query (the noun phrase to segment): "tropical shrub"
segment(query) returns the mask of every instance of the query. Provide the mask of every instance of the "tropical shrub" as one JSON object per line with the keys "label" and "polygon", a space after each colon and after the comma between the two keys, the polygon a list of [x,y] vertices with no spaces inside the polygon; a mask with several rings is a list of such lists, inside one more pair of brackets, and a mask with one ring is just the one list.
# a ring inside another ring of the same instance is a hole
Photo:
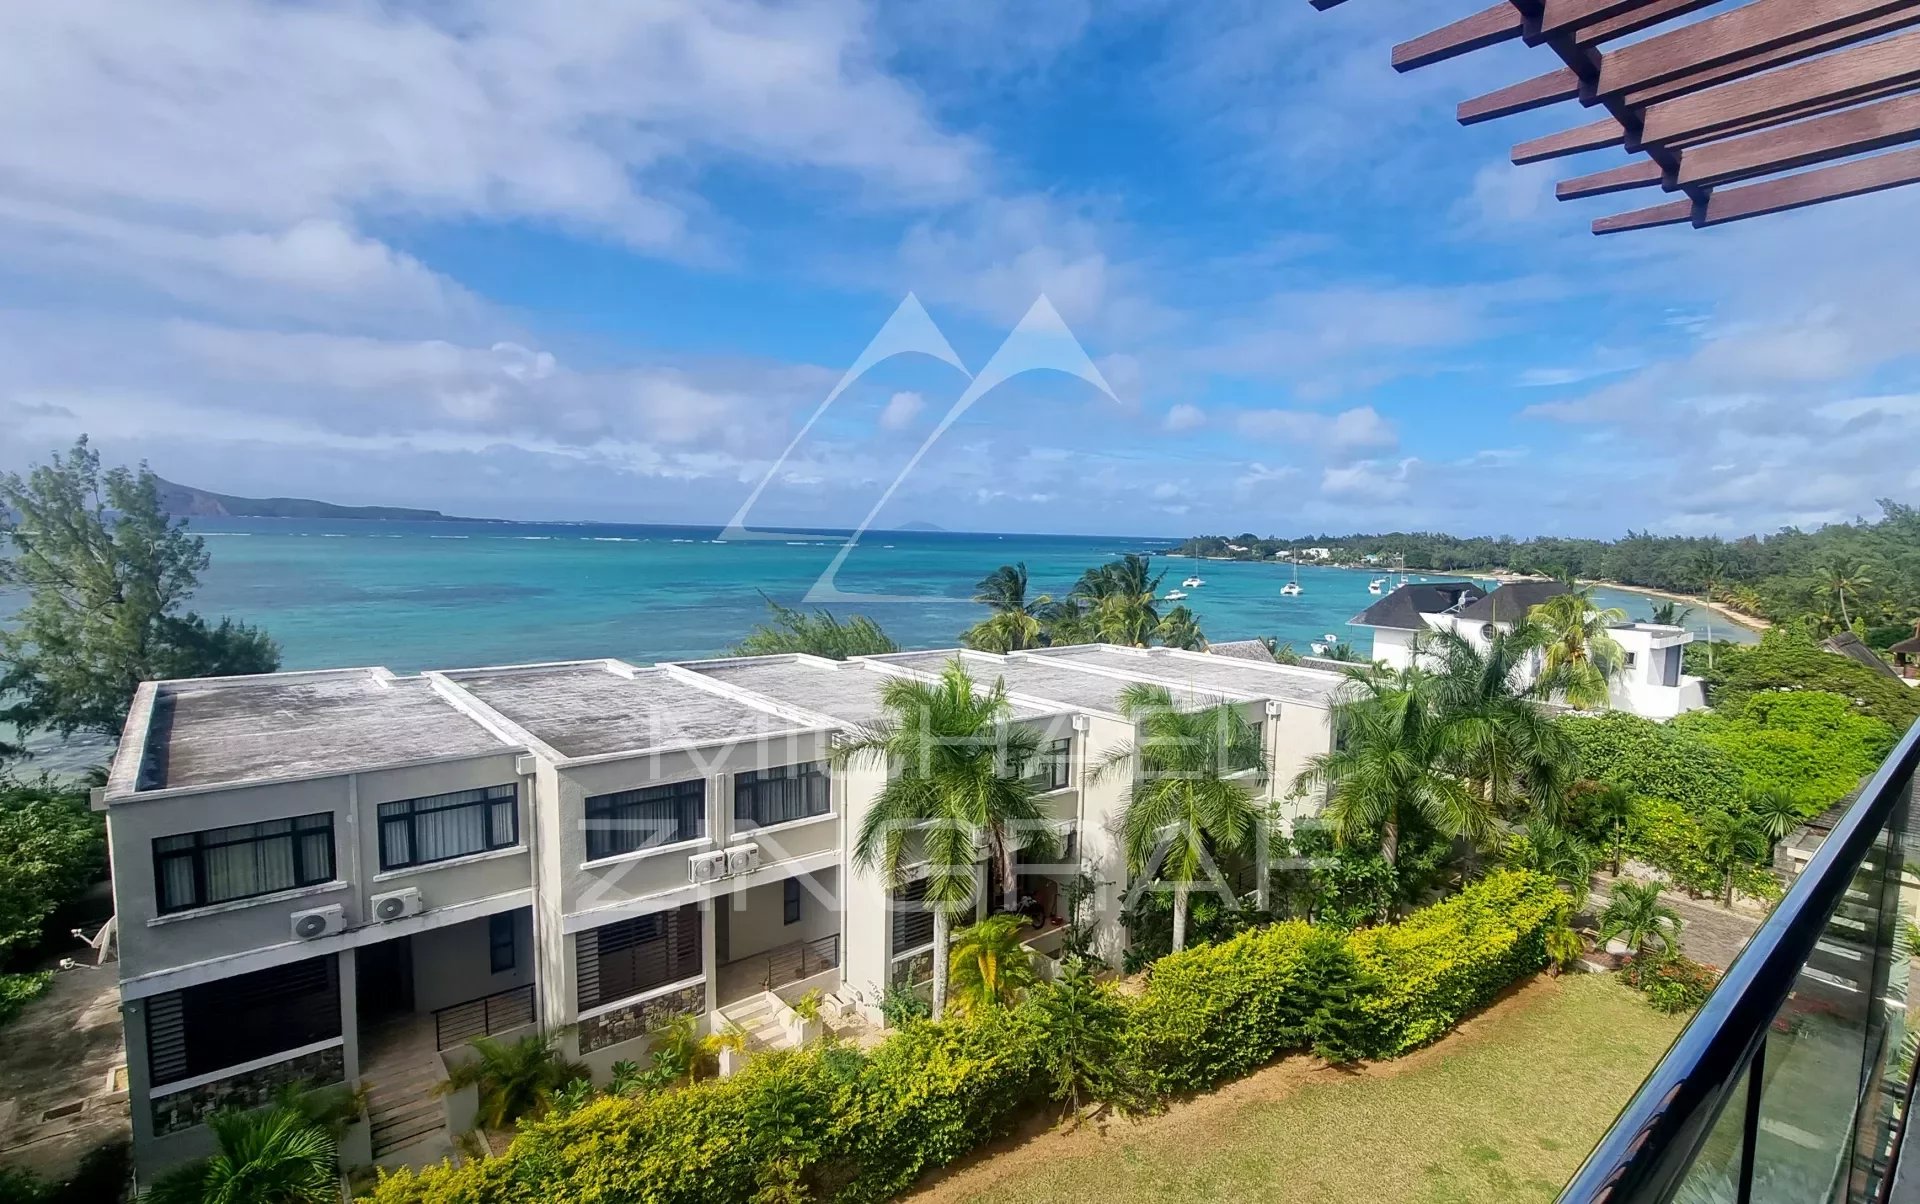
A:
{"label": "tropical shrub", "polygon": [[1895,732],[1884,722],[1855,708],[1847,697],[1818,691],[1787,691],[1752,695],[1736,707],[1686,714],[1673,721],[1673,727],[1696,736],[1726,755],[1738,769],[1749,792],[1786,789],[1804,802],[1806,814],[1814,814],[1846,796],[1877,768],[1895,743]]}
{"label": "tropical shrub", "polygon": [[19,974],[0,974],[0,1026],[7,1024],[32,1000],[44,993],[50,985],[53,977],[51,970]]}
{"label": "tropical shrub", "polygon": [[1845,697],[1862,714],[1886,723],[1892,731],[1902,733],[1920,717],[1920,691],[1847,657],[1828,652],[1811,636],[1782,626],[1768,631],[1757,644],[1745,646],[1715,645],[1711,667],[1702,655],[1688,658],[1687,671],[1703,677],[1713,706],[1733,713],[1754,696],[1781,690],[1818,691]]}
{"label": "tropical shrub", "polygon": [[1676,800],[1695,808],[1714,806],[1725,808],[1736,804],[1747,781],[1739,766],[1725,752],[1682,726],[1657,723],[1622,710],[1598,716],[1569,716],[1558,721],[1578,753],[1583,776],[1623,786],[1636,794]]}
{"label": "tropical shrub", "polygon": [[[1644,798],[1637,803],[1628,830],[1627,848],[1633,857],[1661,871],[1670,884],[1695,897],[1708,898],[1721,894],[1726,884],[1724,871],[1711,860],[1708,823],[1714,816],[1739,813],[1711,811],[1696,815],[1679,803],[1659,798]],[[1778,879],[1764,866],[1758,863],[1735,865],[1731,880],[1736,891],[1754,898],[1773,899],[1782,893]]]}
{"label": "tropical shrub", "polygon": [[105,873],[104,829],[101,819],[88,809],[85,794],[45,780],[34,783],[0,782],[0,962],[9,951],[36,943],[55,910],[73,899]]}
{"label": "tropical shrub", "polygon": [[1525,872],[1495,872],[1451,899],[1414,913],[1400,924],[1358,931],[1348,939],[1364,976],[1377,986],[1360,1001],[1371,1023],[1367,1043],[1369,1056],[1393,1056],[1433,1041],[1520,976],[1540,970],[1546,963],[1545,932],[1561,919],[1566,902],[1552,879]]}
{"label": "tropical shrub", "polygon": [[927,1169],[947,1164],[1053,1100],[1145,1101],[1212,1085],[1289,1052],[1310,1049],[1335,1062],[1394,1054],[1434,1038],[1518,977],[1546,964],[1545,933],[1563,914],[1565,901],[1549,878],[1502,870],[1399,925],[1352,933],[1293,920],[1169,956],[1156,963],[1144,994],[1132,999],[1098,986],[1072,968],[1061,985],[1037,984],[1024,1002],[953,1020],[908,1025],[867,1054],[831,1043],[755,1057],[735,1076],[637,1096],[599,1095],[524,1122],[505,1155],[384,1176],[370,1195],[375,1204],[538,1204],[585,1201],[703,1204],[718,1200],[868,1202],[905,1191]]}
{"label": "tropical shrub", "polygon": [[1715,968],[1675,954],[1648,952],[1631,957],[1620,970],[1621,980],[1630,987],[1645,994],[1650,1005],[1663,1013],[1672,1014],[1696,1009],[1704,1002],[1719,977]]}

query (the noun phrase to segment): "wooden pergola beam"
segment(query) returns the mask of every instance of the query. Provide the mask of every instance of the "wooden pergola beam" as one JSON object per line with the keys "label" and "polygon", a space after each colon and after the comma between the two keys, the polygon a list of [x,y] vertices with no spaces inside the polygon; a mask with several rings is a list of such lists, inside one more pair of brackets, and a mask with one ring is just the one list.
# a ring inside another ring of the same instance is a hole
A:
{"label": "wooden pergola beam", "polygon": [[1683,153],[1676,181],[1683,187],[1714,185],[1793,169],[1920,140],[1920,95],[1906,95],[1795,123],[1699,146]]}
{"label": "wooden pergola beam", "polygon": [[1541,35],[1547,35],[1602,21],[1648,6],[1646,0],[1544,0],[1538,29]]}
{"label": "wooden pergola beam", "polygon": [[1913,184],[1920,181],[1920,149],[1908,149],[1771,180],[1716,191],[1707,199],[1700,225],[1716,225]]}
{"label": "wooden pergola beam", "polygon": [[1392,65],[1396,71],[1405,72],[1479,49],[1522,37],[1523,21],[1519,10],[1505,0],[1488,8],[1419,37],[1395,46],[1392,52]]}
{"label": "wooden pergola beam", "polygon": [[1598,96],[1616,96],[1720,66],[1824,34],[1849,29],[1899,9],[1912,7],[1911,0],[1756,0],[1742,7],[1617,49],[1604,57],[1596,86]]}
{"label": "wooden pergola beam", "polygon": [[1514,164],[1522,165],[1586,151],[1624,145],[1626,132],[1618,120],[1610,116],[1583,126],[1519,143],[1512,148],[1511,159]]}
{"label": "wooden pergola beam", "polygon": [[1694,219],[1694,204],[1691,200],[1683,199],[1663,203],[1650,207],[1598,219],[1593,222],[1592,229],[1595,234],[1616,233],[1688,222]]}
{"label": "wooden pergola beam", "polygon": [[1811,58],[1829,51],[1920,24],[1920,5],[1882,14],[1857,24],[1790,41],[1763,52],[1736,58],[1712,68],[1690,72],[1656,86],[1629,91],[1622,99],[1630,106],[1643,107],[1756,73],[1763,70]]}
{"label": "wooden pergola beam", "polygon": [[1456,109],[1460,124],[1469,125],[1542,107],[1579,97],[1580,83],[1578,74],[1565,67],[1482,95],[1463,102]]}
{"label": "wooden pergola beam", "polygon": [[1648,159],[1637,159],[1626,164],[1559,182],[1556,187],[1556,195],[1561,201],[1608,194],[1664,184],[1664,171],[1659,164]]}
{"label": "wooden pergola beam", "polygon": [[1808,106],[1847,103],[1883,93],[1881,89],[1920,82],[1920,31],[1846,49],[1835,54],[1745,78],[1647,107],[1643,120],[1643,140],[1668,144],[1723,133],[1760,119],[1784,119],[1807,110]]}

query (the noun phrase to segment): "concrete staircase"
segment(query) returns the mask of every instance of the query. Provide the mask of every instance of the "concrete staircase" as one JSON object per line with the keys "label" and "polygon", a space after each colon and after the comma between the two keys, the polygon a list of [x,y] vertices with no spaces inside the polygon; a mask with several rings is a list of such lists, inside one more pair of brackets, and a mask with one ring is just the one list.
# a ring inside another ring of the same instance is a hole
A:
{"label": "concrete staircase", "polygon": [[748,1035],[747,1047],[750,1052],[762,1052],[793,1047],[788,1034],[777,1018],[769,995],[761,992],[721,1007],[719,1012],[724,1021],[733,1024],[746,1031]]}
{"label": "concrete staircase", "polygon": [[432,1023],[422,1025],[412,1018],[368,1036],[360,1080],[367,1091],[372,1153],[376,1163],[387,1155],[434,1138],[446,1142],[444,1101],[433,1092],[442,1075],[433,1042]]}

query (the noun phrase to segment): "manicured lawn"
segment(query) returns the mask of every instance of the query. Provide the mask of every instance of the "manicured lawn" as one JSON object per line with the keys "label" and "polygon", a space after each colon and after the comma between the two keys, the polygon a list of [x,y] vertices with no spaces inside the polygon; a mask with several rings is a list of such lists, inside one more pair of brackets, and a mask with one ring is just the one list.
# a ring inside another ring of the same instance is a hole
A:
{"label": "manicured lawn", "polygon": [[1396,1062],[1351,1073],[1314,1067],[1310,1060],[1294,1058],[1159,1117],[1003,1143],[909,1198],[918,1201],[1001,1201],[1124,1204],[1186,1200],[1276,1201],[1311,1204],[1366,1200],[1471,1204],[1551,1200],[1680,1029],[1684,1019],[1661,1016],[1609,977],[1582,975],[1532,982],[1437,1045]]}

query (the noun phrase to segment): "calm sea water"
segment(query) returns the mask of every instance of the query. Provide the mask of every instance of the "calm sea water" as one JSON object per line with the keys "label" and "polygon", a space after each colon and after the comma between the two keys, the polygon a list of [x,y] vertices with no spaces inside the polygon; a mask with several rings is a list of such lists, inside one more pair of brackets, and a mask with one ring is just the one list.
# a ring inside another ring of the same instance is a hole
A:
{"label": "calm sea water", "polygon": [[[643,662],[720,654],[766,617],[764,596],[799,606],[845,540],[841,533],[802,534],[767,540],[717,542],[718,528],[576,524],[258,520],[194,520],[213,559],[192,607],[262,625],[281,643],[287,669],[382,664],[398,671],[600,656]],[[985,611],[967,600],[976,581],[1000,563],[1026,562],[1035,592],[1064,593],[1085,568],[1126,552],[1164,548],[1165,539],[941,533],[878,532],[865,535],[838,575],[845,593],[912,597],[911,601],[865,600],[834,604],[836,612],[870,614],[905,648],[948,646]],[[1212,640],[1271,635],[1303,649],[1329,632],[1368,648],[1367,634],[1346,622],[1372,602],[1366,571],[1302,567],[1300,598],[1279,596],[1292,570],[1282,565],[1206,561],[1198,567],[1207,584],[1185,599]],[[1645,618],[1652,603],[1641,595],[1602,590],[1603,601]],[[1159,558],[1169,590],[1195,569],[1192,559]]]}

